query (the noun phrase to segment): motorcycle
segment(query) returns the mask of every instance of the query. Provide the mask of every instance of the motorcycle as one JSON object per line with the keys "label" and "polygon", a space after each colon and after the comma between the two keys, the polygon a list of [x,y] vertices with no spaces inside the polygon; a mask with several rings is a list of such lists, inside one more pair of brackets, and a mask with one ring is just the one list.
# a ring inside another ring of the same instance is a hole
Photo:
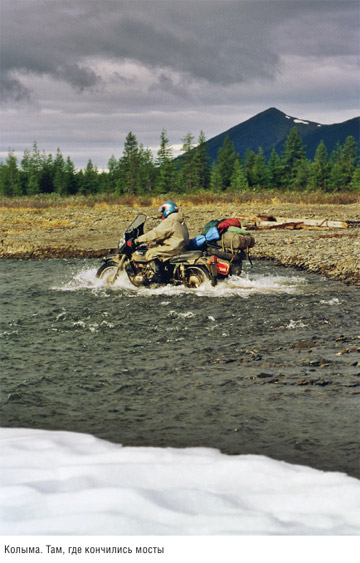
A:
{"label": "motorcycle", "polygon": [[242,268],[243,253],[239,254],[236,260],[232,258],[228,259],[218,256],[214,252],[221,255],[221,252],[212,247],[199,250],[186,250],[162,262],[146,259],[145,254],[148,249],[146,245],[134,246],[134,241],[143,234],[145,221],[147,217],[140,213],[133,222],[126,230],[118,245],[117,253],[104,257],[103,262],[95,275],[109,285],[113,285],[121,272],[125,271],[131,283],[137,287],[147,287],[160,284],[183,285],[190,288],[197,288],[209,279],[212,286],[216,285],[219,279],[223,279],[230,275],[240,275]]}

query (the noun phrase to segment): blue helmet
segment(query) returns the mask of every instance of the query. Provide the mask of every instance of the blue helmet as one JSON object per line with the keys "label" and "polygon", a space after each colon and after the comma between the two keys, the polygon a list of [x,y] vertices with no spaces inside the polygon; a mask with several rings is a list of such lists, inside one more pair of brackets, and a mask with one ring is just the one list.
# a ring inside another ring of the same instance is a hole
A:
{"label": "blue helmet", "polygon": [[171,201],[167,201],[161,205],[159,209],[159,211],[163,214],[161,215],[162,219],[168,218],[167,217],[172,213],[177,212],[179,211],[178,207],[175,202]]}

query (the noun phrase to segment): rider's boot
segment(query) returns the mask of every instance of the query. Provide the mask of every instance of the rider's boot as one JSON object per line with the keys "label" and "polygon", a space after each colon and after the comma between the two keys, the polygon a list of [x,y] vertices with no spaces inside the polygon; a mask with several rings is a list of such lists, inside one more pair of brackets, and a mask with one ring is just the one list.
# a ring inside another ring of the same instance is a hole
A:
{"label": "rider's boot", "polygon": [[155,258],[156,259],[151,260],[150,264],[152,271],[153,269],[154,275],[152,276],[151,283],[153,283],[160,284],[162,280],[161,269],[160,261],[159,260]]}

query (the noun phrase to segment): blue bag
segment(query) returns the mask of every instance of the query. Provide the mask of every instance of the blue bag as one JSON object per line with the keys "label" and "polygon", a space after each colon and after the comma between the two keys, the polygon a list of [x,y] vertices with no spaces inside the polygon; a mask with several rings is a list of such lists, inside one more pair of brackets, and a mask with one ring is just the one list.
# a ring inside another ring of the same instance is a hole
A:
{"label": "blue bag", "polygon": [[218,230],[216,226],[212,226],[207,232],[205,236],[206,241],[209,242],[213,241],[218,240],[220,239],[220,235]]}
{"label": "blue bag", "polygon": [[191,250],[197,250],[201,248],[205,244],[206,240],[205,236],[201,235],[198,235],[198,236],[190,240],[189,243],[188,248]]}
{"label": "blue bag", "polygon": [[215,226],[210,228],[207,232],[205,236],[203,235],[199,235],[189,241],[189,245],[188,246],[189,250],[197,250],[202,248],[206,242],[210,242],[212,241],[219,240],[220,236],[217,228]]}

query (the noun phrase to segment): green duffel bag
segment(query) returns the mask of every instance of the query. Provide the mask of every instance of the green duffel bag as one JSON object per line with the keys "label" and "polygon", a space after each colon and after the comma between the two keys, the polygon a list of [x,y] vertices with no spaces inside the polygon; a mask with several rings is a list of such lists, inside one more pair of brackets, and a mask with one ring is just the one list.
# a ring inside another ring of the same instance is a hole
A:
{"label": "green duffel bag", "polygon": [[234,232],[229,229],[223,233],[220,240],[216,242],[217,246],[222,247],[223,251],[227,251],[232,253],[251,248],[255,245],[255,240],[253,236],[249,233],[245,235]]}
{"label": "green duffel bag", "polygon": [[201,235],[205,236],[209,230],[213,227],[217,227],[219,223],[219,221],[217,220],[212,220],[205,224],[201,233]]}

